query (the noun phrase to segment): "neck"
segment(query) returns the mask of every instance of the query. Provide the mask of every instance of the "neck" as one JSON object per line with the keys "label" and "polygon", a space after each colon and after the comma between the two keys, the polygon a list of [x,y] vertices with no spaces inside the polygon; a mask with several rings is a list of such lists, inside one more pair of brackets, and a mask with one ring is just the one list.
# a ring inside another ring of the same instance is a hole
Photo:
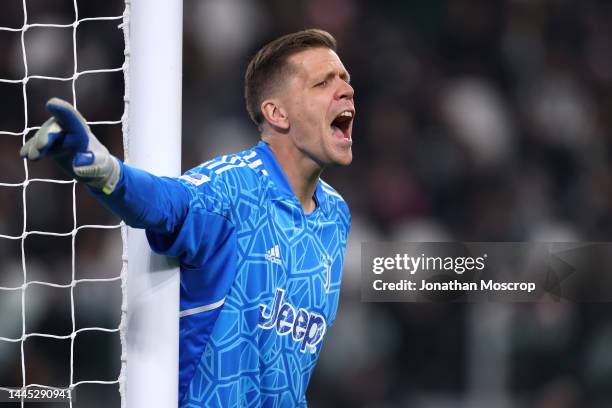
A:
{"label": "neck", "polygon": [[309,215],[316,207],[316,203],[313,198],[322,169],[318,164],[298,150],[293,144],[281,143],[276,143],[275,137],[265,140],[273,153],[276,159],[288,180],[293,192],[300,203],[305,213]]}

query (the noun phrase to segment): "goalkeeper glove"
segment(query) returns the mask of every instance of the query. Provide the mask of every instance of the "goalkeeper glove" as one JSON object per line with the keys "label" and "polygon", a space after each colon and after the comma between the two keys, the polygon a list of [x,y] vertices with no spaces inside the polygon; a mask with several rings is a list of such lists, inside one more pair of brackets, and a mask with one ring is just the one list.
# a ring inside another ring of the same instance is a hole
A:
{"label": "goalkeeper glove", "polygon": [[38,160],[48,155],[54,159],[70,176],[95,188],[100,189],[106,194],[112,194],[120,178],[120,167],[118,159],[112,156],[104,145],[98,141],[81,115],[72,105],[58,98],[51,98],[46,105],[47,109],[53,117],[46,121],[33,137],[24,144],[20,151],[20,157],[32,160]]}

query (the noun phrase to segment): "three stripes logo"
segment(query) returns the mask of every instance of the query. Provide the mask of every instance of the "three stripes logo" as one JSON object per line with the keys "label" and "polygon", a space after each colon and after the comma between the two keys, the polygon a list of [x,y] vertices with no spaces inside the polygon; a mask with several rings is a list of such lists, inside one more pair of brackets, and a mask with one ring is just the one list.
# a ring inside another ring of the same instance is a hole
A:
{"label": "three stripes logo", "polygon": [[278,244],[266,251],[265,258],[267,260],[270,262],[280,265],[282,265],[282,261],[280,257],[280,247]]}

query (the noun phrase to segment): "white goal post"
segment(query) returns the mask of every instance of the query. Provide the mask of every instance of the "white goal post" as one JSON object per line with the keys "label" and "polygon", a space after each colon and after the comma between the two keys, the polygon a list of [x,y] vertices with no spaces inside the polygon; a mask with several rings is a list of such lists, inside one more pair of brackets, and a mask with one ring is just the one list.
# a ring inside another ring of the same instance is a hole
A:
{"label": "white goal post", "polygon": [[[180,175],[182,91],[182,23],[183,15],[182,0],[126,0],[125,26],[129,33],[126,39],[126,108],[127,126],[124,136],[126,163],[158,175],[173,176]],[[162,408],[177,406],[178,392],[179,267],[170,259],[152,254],[143,230],[127,228],[128,277],[127,281],[127,313],[123,358],[125,379],[122,385],[122,406]]]}

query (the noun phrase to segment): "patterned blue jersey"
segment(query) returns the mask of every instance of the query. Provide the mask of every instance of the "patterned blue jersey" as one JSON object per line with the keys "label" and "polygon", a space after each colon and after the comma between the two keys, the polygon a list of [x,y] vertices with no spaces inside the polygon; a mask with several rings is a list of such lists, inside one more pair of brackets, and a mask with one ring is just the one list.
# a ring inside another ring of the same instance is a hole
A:
{"label": "patterned blue jersey", "polygon": [[[261,142],[255,148],[239,153],[220,157],[196,167],[177,179],[160,178],[139,182],[140,189],[156,188],[168,195],[167,200],[151,200],[169,207],[154,223],[128,218],[127,224],[146,227],[150,245],[157,252],[180,259],[181,271],[179,406],[184,407],[287,407],[306,406],[305,392],[319,354],[323,337],[335,319],[350,217],[346,203],[334,189],[320,179],[315,192],[316,208],[311,214],[305,214],[275,158],[265,143]],[[120,190],[128,191],[133,169],[124,166]]]}

